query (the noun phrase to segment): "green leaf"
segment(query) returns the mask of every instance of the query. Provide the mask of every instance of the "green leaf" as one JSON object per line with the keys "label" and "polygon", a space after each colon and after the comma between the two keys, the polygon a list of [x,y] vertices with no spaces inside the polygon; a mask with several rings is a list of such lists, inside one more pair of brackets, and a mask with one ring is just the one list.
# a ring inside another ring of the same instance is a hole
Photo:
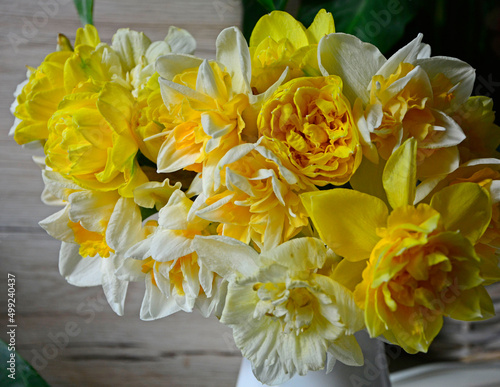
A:
{"label": "green leaf", "polygon": [[275,10],[275,8],[273,0],[258,0],[259,3],[267,10],[271,12],[271,11]]}
{"label": "green leaf", "polygon": [[84,27],[87,23],[93,25],[93,0],[73,0],[78,14],[80,18],[82,24]]}
{"label": "green leaf", "polygon": [[155,208],[150,208],[140,207],[141,217],[143,221],[153,215],[157,213],[159,211]]}
{"label": "green leaf", "polygon": [[405,27],[413,18],[416,14],[418,9],[422,4],[411,0],[335,0],[329,1],[311,0],[306,2],[302,2],[299,12],[299,20],[305,25],[309,25],[318,11],[323,8],[332,13],[335,23],[336,31],[355,35],[364,41],[376,45],[382,52],[386,52],[402,37]]}
{"label": "green leaf", "polygon": [[[0,362],[2,365],[2,372],[0,372],[0,385],[4,387],[50,387],[48,383],[44,381],[34,368],[28,363],[16,352],[9,350],[9,346],[0,339]],[[15,370],[14,379],[10,378],[11,373],[8,368],[13,363],[9,362],[11,359],[15,359]]]}

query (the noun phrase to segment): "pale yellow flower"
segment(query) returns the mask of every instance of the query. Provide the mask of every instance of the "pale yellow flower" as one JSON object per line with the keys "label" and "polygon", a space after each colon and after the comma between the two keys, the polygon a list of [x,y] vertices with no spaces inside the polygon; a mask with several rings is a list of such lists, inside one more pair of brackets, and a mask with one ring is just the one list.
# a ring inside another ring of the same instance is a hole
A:
{"label": "pale yellow flower", "polygon": [[451,172],[459,166],[459,157],[457,145],[466,139],[462,129],[452,116],[469,97],[472,91],[475,75],[474,69],[466,63],[454,58],[440,57],[430,57],[430,47],[421,42],[421,35],[387,59],[373,45],[362,42],[355,36],[337,33],[326,36],[319,44],[319,62],[323,75],[331,74],[340,76],[344,83],[344,93],[353,105],[354,117],[360,131],[365,156],[376,164],[379,157],[385,160],[409,138],[415,138],[417,142],[418,177],[427,177]]}
{"label": "pale yellow flower", "polygon": [[[282,165],[278,158],[267,149],[257,144],[242,144],[228,151],[218,164],[214,170],[213,183],[214,190],[212,194],[201,194],[196,200],[195,204],[196,214],[202,218],[219,223],[218,234],[231,237],[247,243],[253,242],[260,248],[266,250],[274,247],[298,234],[309,222],[297,193],[301,193],[298,177]],[[208,181],[211,176],[204,176],[203,179]],[[213,185],[207,182],[208,187]]]}
{"label": "pale yellow flower", "polygon": [[277,385],[285,382],[296,374],[304,375],[309,371],[323,369],[328,356],[327,370],[331,371],[335,358],[349,365],[359,365],[363,363],[363,354],[352,334],[363,327],[362,315],[356,306],[351,292],[322,271],[325,266],[332,265],[332,254],[318,238],[298,238],[284,243],[259,255],[254,249],[231,238],[214,236],[195,238],[195,247],[202,262],[229,282],[227,297],[220,321],[232,328],[235,342],[244,356],[252,362],[252,369],[257,379],[266,384]]}
{"label": "pale yellow flower", "polygon": [[173,191],[166,204],[159,212],[157,225],[150,223],[148,237],[140,241],[123,254],[127,258],[117,273],[120,278],[134,279],[144,277],[146,285],[146,292],[141,309],[141,319],[150,320],[167,316],[181,310],[188,312],[192,312],[195,306],[207,316],[216,309],[225,288],[209,269],[200,263],[193,246],[193,240],[196,235],[210,235],[210,222],[197,217],[190,217],[189,212],[193,203],[183,192],[177,189]]}

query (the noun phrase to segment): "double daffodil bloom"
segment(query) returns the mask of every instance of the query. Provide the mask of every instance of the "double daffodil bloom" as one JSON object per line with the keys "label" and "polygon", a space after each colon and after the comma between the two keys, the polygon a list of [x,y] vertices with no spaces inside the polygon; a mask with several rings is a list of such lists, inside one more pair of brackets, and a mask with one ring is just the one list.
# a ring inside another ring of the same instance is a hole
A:
{"label": "double daffodil bloom", "polygon": [[452,117],[470,96],[475,78],[475,71],[470,65],[455,58],[441,57],[430,57],[430,47],[422,43],[422,34],[388,59],[386,59],[375,46],[363,42],[351,35],[337,33],[326,36],[320,43],[318,49],[319,63],[323,75],[339,75],[344,80],[344,93],[353,105],[355,120],[360,131],[365,156],[376,164],[380,156],[384,161],[409,138],[415,138],[417,142],[418,177],[427,177],[451,172],[459,166],[459,154],[457,146],[466,138],[462,129]]}
{"label": "double daffodil bloom", "polygon": [[352,190],[340,189],[302,194],[302,199],[321,237],[334,252],[344,257],[345,263],[366,261],[367,265],[355,290],[356,303],[364,310],[366,325],[371,336],[383,335],[409,352],[426,351],[441,327],[443,316],[464,320],[475,320],[487,318],[494,314],[492,302],[484,287],[485,281],[481,274],[482,259],[476,254],[474,247],[487,228],[491,218],[491,201],[488,192],[477,184],[468,182],[449,186],[435,193],[429,204],[422,203],[414,207],[417,166],[417,141],[411,138],[395,151],[386,164],[383,176],[383,183],[392,212],[381,199]]}
{"label": "double daffodil bloom", "polygon": [[490,223],[484,233],[475,245],[475,249],[477,253],[481,258],[481,276],[486,280],[485,285],[497,281],[500,277],[500,272],[498,252],[500,248],[500,160],[490,158],[488,159],[478,159],[469,161],[463,164],[456,170],[450,174],[444,177],[424,180],[417,188],[416,196],[420,200],[427,202],[437,192],[445,187],[465,182],[476,183],[489,192],[492,206],[491,211],[492,215]]}
{"label": "double daffodil bloom", "polygon": [[[68,39],[63,35],[58,36],[58,51],[49,54],[37,68],[28,67],[28,79],[19,85],[15,93],[15,100],[10,108],[15,118],[15,122],[11,129],[10,133],[18,144],[25,144],[37,141],[43,145],[48,136],[47,122],[55,111],[66,93],[64,74],[64,69],[67,61],[73,54],[73,49]],[[77,30],[75,48],[94,43],[93,27]]]}
{"label": "double daffodil bloom", "polygon": [[336,32],[332,15],[324,10],[320,10],[308,30],[289,14],[281,11],[274,11],[264,16],[256,23],[250,38],[250,50],[252,65],[252,75],[251,86],[258,93],[264,92],[279,79],[283,72],[288,68],[287,80],[299,77],[320,75],[317,57],[317,45],[323,36]]}
{"label": "double daffodil bloom", "polygon": [[169,173],[184,169],[205,173],[216,165],[222,156],[230,149],[246,141],[254,142],[258,139],[255,119],[263,100],[274,91],[284,79],[286,72],[269,91],[260,95],[254,95],[250,86],[251,71],[250,54],[246,41],[240,31],[234,27],[223,30],[219,35],[216,42],[216,61],[209,61],[191,56],[171,54],[161,57],[157,62],[156,67],[160,77],[160,86],[163,100],[171,117],[170,121],[164,120],[165,129],[155,135],[145,138],[144,142],[155,141],[157,137],[164,139],[158,152],[157,163],[159,172]]}
{"label": "double daffodil bloom", "polygon": [[244,356],[251,361],[254,374],[262,383],[273,385],[282,384],[297,374],[304,375],[309,371],[323,369],[328,356],[327,371],[331,371],[336,358],[349,365],[362,365],[363,353],[352,334],[363,327],[362,313],[355,305],[352,293],[329,276],[325,267],[335,265],[333,255],[318,238],[300,238],[291,240],[260,254],[247,245],[231,238],[217,236],[195,237],[195,248],[202,263],[229,282],[226,300],[220,321],[233,329],[234,341]]}
{"label": "double daffodil bloom", "polygon": [[213,187],[213,192],[206,194],[205,192],[197,197],[193,209],[198,217],[219,223],[218,234],[231,237],[246,243],[254,242],[260,249],[266,250],[274,247],[298,234],[308,223],[308,218],[298,195],[302,192],[297,175],[285,168],[279,159],[266,148],[257,144],[242,144],[228,151],[219,162],[214,170],[212,178],[213,182],[209,181],[211,176],[204,176],[203,179],[209,187]]}
{"label": "double daffodil bloom", "polygon": [[[121,198],[117,192],[99,192],[86,190],[82,188],[55,172],[44,170],[43,175],[45,186],[45,197],[52,195],[65,204],[64,208],[40,222],[40,226],[50,235],[62,242],[59,257],[59,267],[61,275],[72,285],[85,287],[102,285],[105,296],[112,309],[119,315],[123,315],[124,304],[128,283],[117,278],[114,272],[120,260],[119,249],[125,247],[129,243],[134,243],[141,239],[141,216],[139,208],[132,199]],[[112,243],[110,239],[119,240],[119,243]]]}
{"label": "double daffodil bloom", "polygon": [[342,80],[336,76],[318,77],[296,78],[284,84],[264,103],[258,117],[259,134],[264,136],[263,145],[270,149],[282,160],[284,164],[304,180],[306,185],[324,186],[328,184],[341,185],[349,181],[361,161],[362,154],[358,131],[353,119],[350,104],[342,93]]}
{"label": "double daffodil bloom", "polygon": [[70,284],[77,286],[93,286],[102,285],[106,297],[112,309],[119,315],[123,315],[124,303],[129,280],[117,277],[114,271],[123,265],[126,250],[147,237],[152,227],[143,227],[140,208],[164,207],[172,193],[179,189],[179,184],[171,186],[167,179],[163,182],[150,182],[136,188],[134,199],[121,197],[117,191],[99,192],[84,189],[54,171],[44,170],[42,174],[45,185],[43,198],[46,203],[65,206],[61,210],[41,221],[40,225],[48,234],[62,242],[59,258],[59,266],[61,274]]}
{"label": "double daffodil bloom", "polygon": [[493,110],[493,99],[483,96],[471,96],[455,113],[452,118],[461,126],[467,138],[458,146],[461,162],[463,163],[473,159],[488,158],[500,158],[500,153],[496,150],[500,144],[500,127],[495,124],[495,113]]}
{"label": "double daffodil bloom", "polygon": [[102,191],[118,191],[123,197],[132,197],[134,188],[148,181],[136,159],[141,139],[137,137],[135,128],[138,112],[137,95],[154,71],[154,62],[158,56],[170,53],[174,48],[177,52],[190,53],[194,48],[194,39],[185,31],[172,27],[164,41],[152,42],[142,33],[121,28],[114,36],[111,46],[101,42],[95,27],[88,25],[83,29],[78,29],[74,51],[67,40],[60,38],[63,51],[49,55],[41,66],[32,75],[19,94],[14,112],[17,118],[14,138],[22,143],[35,140],[43,141],[47,166],[86,189]]}
{"label": "double daffodil bloom", "polygon": [[126,258],[117,271],[118,278],[129,280],[145,279],[146,290],[141,309],[140,317],[144,320],[150,320],[165,317],[181,310],[191,313],[196,306],[207,318],[218,307],[221,297],[224,293],[225,287],[217,276],[199,261],[193,245],[195,235],[210,235],[210,222],[197,217],[188,216],[193,203],[181,190],[177,189],[171,195],[166,204],[160,209],[157,225],[150,222],[148,236],[129,248],[124,254]]}

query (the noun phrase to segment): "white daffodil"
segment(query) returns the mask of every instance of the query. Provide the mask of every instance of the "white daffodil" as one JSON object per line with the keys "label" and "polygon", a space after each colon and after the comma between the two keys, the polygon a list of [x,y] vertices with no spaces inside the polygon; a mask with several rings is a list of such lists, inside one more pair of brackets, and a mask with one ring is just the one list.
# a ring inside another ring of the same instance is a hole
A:
{"label": "white daffodil", "polygon": [[296,238],[259,255],[254,249],[234,239],[221,236],[195,237],[195,246],[200,261],[229,282],[227,297],[220,321],[232,328],[235,342],[243,355],[251,361],[254,374],[262,383],[273,385],[284,383],[296,374],[305,375],[308,371],[323,369],[328,355],[327,371],[333,367],[334,359],[338,359],[349,365],[362,365],[363,356],[360,348],[352,334],[363,327],[363,315],[355,305],[352,292],[337,282],[329,275],[338,261],[318,238]]}
{"label": "white daffodil", "polygon": [[169,54],[157,59],[156,70],[160,76],[160,84],[163,100],[169,112],[171,121],[164,131],[146,139],[147,142],[159,137],[165,138],[158,154],[158,171],[167,173],[185,169],[201,172],[209,174],[211,170],[227,150],[243,142],[255,142],[257,138],[256,118],[262,101],[273,92],[286,77],[286,70],[277,82],[264,93],[254,96],[250,86],[251,74],[251,61],[248,46],[241,32],[235,26],[222,31],[216,41],[216,61],[209,61],[189,55]]}
{"label": "white daffodil", "polygon": [[124,304],[128,283],[117,278],[114,272],[121,259],[119,253],[120,249],[131,245],[142,238],[141,216],[139,208],[132,199],[122,198],[115,192],[100,192],[85,190],[54,172],[48,171],[43,171],[44,182],[48,191],[66,204],[64,208],[40,222],[40,226],[46,230],[48,234],[62,242],[59,258],[59,267],[61,275],[71,284],[77,286],[93,286],[102,285],[106,297],[112,309],[119,315],[123,315]]}
{"label": "white daffodil", "polygon": [[325,37],[320,41],[318,49],[319,64],[323,75],[338,75],[344,80],[344,93],[354,106],[354,114],[361,136],[365,157],[377,164],[379,156],[386,160],[405,141],[411,137],[416,138],[418,149],[418,176],[424,177],[451,172],[459,166],[459,155],[457,145],[465,139],[464,131],[450,116],[470,97],[475,77],[475,71],[470,65],[457,59],[448,57],[430,57],[430,46],[421,43],[422,38],[421,34],[387,60],[374,45],[363,42],[354,36],[335,32]]}
{"label": "white daffodil", "polygon": [[[45,184],[44,197],[52,203],[63,204],[64,208],[40,222],[40,226],[46,230],[48,234],[62,242],[59,258],[60,274],[71,284],[77,286],[93,286],[102,285],[106,297],[113,310],[119,315],[123,315],[125,297],[129,281],[118,278],[115,274],[115,270],[123,265],[125,251],[146,237],[150,231],[150,227],[143,227],[140,206],[131,198],[122,198],[116,191],[104,192],[85,190],[56,172],[45,170],[42,173]],[[140,195],[138,201],[142,207],[151,208],[165,204],[170,194],[179,186],[170,186],[167,179],[164,183],[151,182],[137,188]]]}
{"label": "white daffodil", "polygon": [[177,190],[172,193],[167,203],[159,212],[157,224],[150,223],[147,237],[130,248],[125,254],[127,258],[117,270],[117,275],[121,278],[132,281],[145,280],[146,290],[141,309],[141,320],[151,320],[167,316],[181,310],[191,313],[196,306],[206,317],[216,310],[225,291],[225,285],[206,266],[199,262],[193,246],[193,240],[196,235],[208,235],[209,222],[200,218],[188,216],[192,203],[181,190]]}

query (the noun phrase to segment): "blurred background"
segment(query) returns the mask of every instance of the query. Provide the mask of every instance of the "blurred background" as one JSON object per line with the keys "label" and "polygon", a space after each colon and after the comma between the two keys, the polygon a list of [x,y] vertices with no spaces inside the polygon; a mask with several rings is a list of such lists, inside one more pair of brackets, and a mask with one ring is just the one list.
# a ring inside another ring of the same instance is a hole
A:
{"label": "blurred background", "polygon": [[[179,313],[166,319],[143,323],[138,317],[144,284],[131,284],[124,317],[117,316],[107,307],[101,288],[77,288],[67,284],[58,272],[58,243],[47,235],[36,223],[57,210],[41,204],[40,197],[43,187],[40,172],[31,159],[32,150],[21,149],[7,134],[13,121],[9,108],[16,85],[25,80],[25,65],[37,67],[46,55],[54,50],[58,32],[73,40],[80,22],[72,0],[0,0],[0,120],[2,127],[0,138],[0,309],[0,325],[7,326],[7,274],[14,274],[16,279],[16,348],[51,386],[106,386],[117,384],[135,386],[235,386],[241,357],[234,344],[230,330],[213,319],[204,319],[198,314]],[[308,26],[319,9],[324,8],[333,13],[337,31],[350,33],[378,46],[387,57],[422,31],[426,43],[432,46],[432,54],[457,57],[476,68],[476,83],[473,94],[491,96],[498,107],[500,103],[500,4],[497,0],[470,1],[364,0],[305,1],[261,0],[96,0],[94,6],[94,22],[103,41],[109,42],[116,29],[124,27],[143,31],[153,40],[162,40],[171,24],[189,30],[198,42],[197,56],[215,58],[215,38],[223,28],[234,25],[241,27],[247,37],[260,16],[274,9],[285,9]],[[448,324],[427,355],[409,356],[388,347],[389,365],[393,371],[436,360],[478,360],[499,359],[500,333],[498,319],[486,323],[468,324]],[[2,328],[0,338],[5,341],[9,338]],[[6,372],[2,365],[0,377]]]}

